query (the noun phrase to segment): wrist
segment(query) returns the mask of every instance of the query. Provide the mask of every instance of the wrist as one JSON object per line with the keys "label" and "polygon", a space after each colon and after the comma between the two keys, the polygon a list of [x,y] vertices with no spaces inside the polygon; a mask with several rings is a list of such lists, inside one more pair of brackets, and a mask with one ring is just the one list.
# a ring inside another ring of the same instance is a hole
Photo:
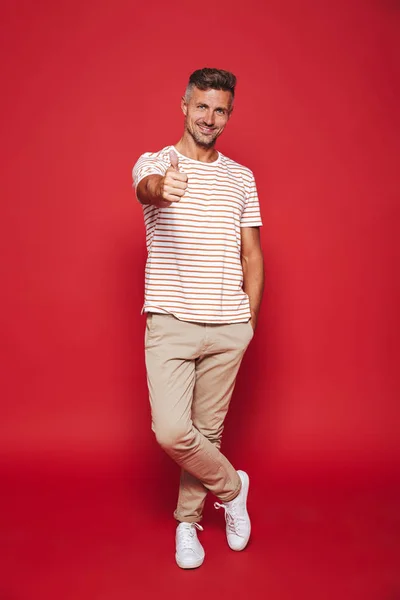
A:
{"label": "wrist", "polygon": [[162,176],[158,176],[156,180],[155,178],[152,196],[157,200],[162,200],[163,198],[163,191],[164,177]]}
{"label": "wrist", "polygon": [[149,191],[149,195],[152,199],[151,204],[159,208],[162,208],[170,206],[170,202],[166,201],[163,197],[164,189],[164,179],[166,178],[160,175],[155,179],[151,182],[151,186],[148,191]]}

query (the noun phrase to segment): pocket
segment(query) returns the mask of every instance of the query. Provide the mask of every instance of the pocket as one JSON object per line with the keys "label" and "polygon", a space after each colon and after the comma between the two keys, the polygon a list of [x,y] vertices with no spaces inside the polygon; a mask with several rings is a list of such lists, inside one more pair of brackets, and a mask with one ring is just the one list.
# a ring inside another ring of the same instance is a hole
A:
{"label": "pocket", "polygon": [[153,328],[153,313],[146,313],[146,322],[145,337],[146,341],[150,336],[152,332]]}

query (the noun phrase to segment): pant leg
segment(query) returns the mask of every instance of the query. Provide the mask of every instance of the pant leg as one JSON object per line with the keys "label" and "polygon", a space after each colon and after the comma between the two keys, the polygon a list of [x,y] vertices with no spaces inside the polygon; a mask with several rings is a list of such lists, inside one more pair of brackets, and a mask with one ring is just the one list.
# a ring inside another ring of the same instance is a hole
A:
{"label": "pant leg", "polygon": [[[196,362],[196,376],[192,409],[192,420],[194,425],[216,448],[220,449],[225,417],[227,413],[234,388],[238,371],[244,354],[252,335],[251,330],[249,335],[249,324],[212,326],[211,328],[214,353],[199,358]],[[177,520],[187,520],[200,522],[208,489],[195,477],[183,469],[181,472],[178,502],[174,515]]]}
{"label": "pant leg", "polygon": [[192,405],[195,380],[195,361],[203,355],[207,345],[207,326],[179,321],[170,315],[157,315],[153,314],[146,329],[146,363],[152,415],[152,428],[161,447],[182,467],[200,481],[222,501],[228,501],[235,497],[240,487],[240,481],[234,468],[213,443],[195,428],[192,421]]}

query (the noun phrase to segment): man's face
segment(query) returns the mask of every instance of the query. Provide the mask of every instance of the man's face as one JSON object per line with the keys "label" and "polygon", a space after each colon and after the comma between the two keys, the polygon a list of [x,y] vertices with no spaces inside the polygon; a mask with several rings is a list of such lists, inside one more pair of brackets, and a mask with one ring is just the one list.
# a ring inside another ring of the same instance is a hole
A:
{"label": "man's face", "polygon": [[217,139],[222,133],[229,118],[232,111],[232,94],[228,91],[210,89],[203,91],[193,87],[189,100],[182,99],[181,107],[185,117],[185,125],[186,129],[198,145],[207,148],[212,147]]}

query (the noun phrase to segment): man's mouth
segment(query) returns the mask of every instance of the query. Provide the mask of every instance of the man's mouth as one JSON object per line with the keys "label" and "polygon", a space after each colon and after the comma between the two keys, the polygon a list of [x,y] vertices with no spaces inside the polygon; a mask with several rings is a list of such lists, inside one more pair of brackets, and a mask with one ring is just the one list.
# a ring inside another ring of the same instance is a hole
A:
{"label": "man's mouth", "polygon": [[198,125],[199,128],[201,132],[207,135],[214,134],[212,133],[216,130],[213,128],[212,128],[202,125]]}

